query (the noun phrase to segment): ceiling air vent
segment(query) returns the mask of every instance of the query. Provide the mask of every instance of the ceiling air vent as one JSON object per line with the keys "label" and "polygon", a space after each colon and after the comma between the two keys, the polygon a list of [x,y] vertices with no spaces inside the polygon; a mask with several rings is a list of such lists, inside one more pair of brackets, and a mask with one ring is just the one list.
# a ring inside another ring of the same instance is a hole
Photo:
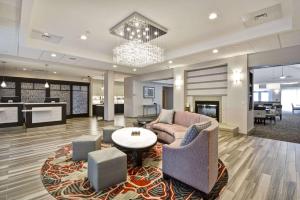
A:
{"label": "ceiling air vent", "polygon": [[253,12],[249,13],[241,18],[243,22],[245,27],[251,27],[268,22],[276,20],[282,17],[282,11],[281,4],[276,4],[276,5],[269,7]]}
{"label": "ceiling air vent", "polygon": [[44,32],[38,30],[34,30],[34,28],[31,33],[31,38],[34,39],[41,40],[52,43],[56,44],[60,43],[60,42],[63,38],[64,37],[60,36]]}

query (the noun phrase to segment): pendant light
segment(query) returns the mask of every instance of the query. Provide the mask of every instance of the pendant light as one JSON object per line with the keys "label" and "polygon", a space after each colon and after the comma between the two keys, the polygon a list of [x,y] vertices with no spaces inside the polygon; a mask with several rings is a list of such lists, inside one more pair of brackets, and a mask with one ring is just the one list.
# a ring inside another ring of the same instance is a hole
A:
{"label": "pendant light", "polygon": [[3,67],[3,81],[2,79],[1,86],[2,88],[6,88],[7,86],[7,85],[4,79],[5,65],[6,62],[4,61],[2,61]]}
{"label": "pendant light", "polygon": [[[48,83],[46,78],[45,88],[49,88],[49,83]],[[49,65],[45,64],[46,77],[48,73],[47,72],[47,66]]]}
{"label": "pendant light", "polygon": [[283,65],[282,67],[282,72],[280,78],[281,79],[286,79],[286,77],[283,73]]}

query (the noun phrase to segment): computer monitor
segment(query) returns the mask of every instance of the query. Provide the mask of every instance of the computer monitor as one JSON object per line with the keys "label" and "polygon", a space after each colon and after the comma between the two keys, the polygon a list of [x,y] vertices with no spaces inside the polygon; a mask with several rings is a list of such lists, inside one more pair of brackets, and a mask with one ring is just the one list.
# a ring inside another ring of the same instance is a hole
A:
{"label": "computer monitor", "polygon": [[19,96],[4,96],[2,97],[1,98],[1,102],[4,103],[10,103],[17,102],[21,102],[21,100]]}
{"label": "computer monitor", "polygon": [[60,99],[59,98],[47,97],[46,97],[44,102],[47,103],[51,103],[56,102],[54,103],[60,102]]}

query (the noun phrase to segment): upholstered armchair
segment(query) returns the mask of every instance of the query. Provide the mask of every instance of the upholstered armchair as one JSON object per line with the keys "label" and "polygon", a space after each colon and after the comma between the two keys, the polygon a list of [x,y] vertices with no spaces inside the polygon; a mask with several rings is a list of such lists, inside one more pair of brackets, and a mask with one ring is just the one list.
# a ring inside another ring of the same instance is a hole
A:
{"label": "upholstered armchair", "polygon": [[208,194],[213,187],[216,181],[218,174],[218,123],[216,120],[212,120],[211,126],[206,129],[202,130],[196,138],[190,143],[185,146],[180,146],[180,143],[176,142],[168,145],[163,145],[163,154],[162,152],[163,160],[162,167],[165,178],[166,177],[170,176],[199,190]]}

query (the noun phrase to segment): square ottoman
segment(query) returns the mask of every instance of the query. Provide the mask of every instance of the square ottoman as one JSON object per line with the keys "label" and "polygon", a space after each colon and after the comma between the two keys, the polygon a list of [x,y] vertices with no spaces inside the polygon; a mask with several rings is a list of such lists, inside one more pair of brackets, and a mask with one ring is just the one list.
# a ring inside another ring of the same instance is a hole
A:
{"label": "square ottoman", "polygon": [[113,143],[112,139],[111,138],[112,133],[117,130],[123,128],[122,126],[105,126],[103,129],[103,142],[106,143]]}
{"label": "square ottoman", "polygon": [[92,151],[95,151],[101,148],[101,136],[99,135],[84,135],[77,138],[73,141],[72,140],[73,152],[72,159],[76,161],[85,160],[89,159],[88,158],[88,153]]}
{"label": "square ottoman", "polygon": [[88,153],[88,178],[92,186],[97,192],[111,186],[118,184],[127,180],[127,155],[121,151],[114,147],[96,151]]}

